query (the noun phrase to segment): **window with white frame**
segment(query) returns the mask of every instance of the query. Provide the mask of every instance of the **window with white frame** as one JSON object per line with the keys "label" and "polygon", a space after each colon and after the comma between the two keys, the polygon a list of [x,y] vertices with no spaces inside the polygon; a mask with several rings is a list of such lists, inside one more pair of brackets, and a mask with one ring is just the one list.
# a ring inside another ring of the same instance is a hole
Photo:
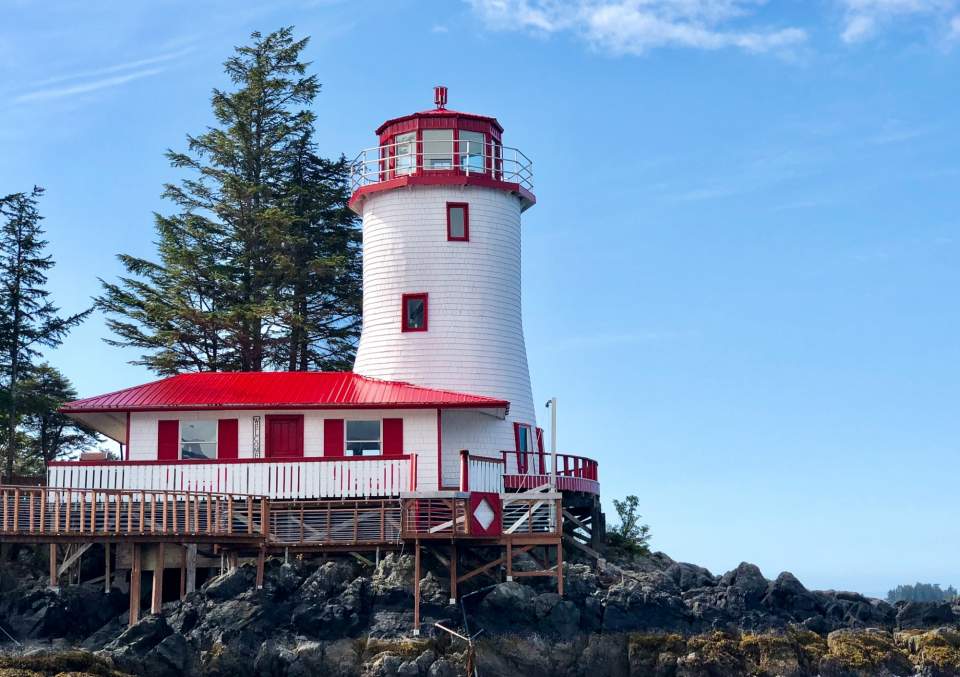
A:
{"label": "window with white frame", "polygon": [[217,455],[217,421],[203,420],[180,420],[180,447],[182,459],[215,459]]}
{"label": "window with white frame", "polygon": [[381,420],[346,420],[346,456],[376,456],[381,454]]}

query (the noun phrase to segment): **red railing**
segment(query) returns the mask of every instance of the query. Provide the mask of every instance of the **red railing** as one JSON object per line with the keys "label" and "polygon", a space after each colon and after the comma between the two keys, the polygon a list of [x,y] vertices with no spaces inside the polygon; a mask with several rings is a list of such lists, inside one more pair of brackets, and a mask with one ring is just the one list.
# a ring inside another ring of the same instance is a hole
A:
{"label": "red railing", "polygon": [[[505,469],[504,484],[507,489],[522,490],[550,483],[554,476],[551,463],[552,455],[547,452],[531,452],[501,451]],[[563,453],[558,453],[556,475],[558,489],[568,491],[580,491],[599,494],[598,469],[598,462],[587,457]]]}

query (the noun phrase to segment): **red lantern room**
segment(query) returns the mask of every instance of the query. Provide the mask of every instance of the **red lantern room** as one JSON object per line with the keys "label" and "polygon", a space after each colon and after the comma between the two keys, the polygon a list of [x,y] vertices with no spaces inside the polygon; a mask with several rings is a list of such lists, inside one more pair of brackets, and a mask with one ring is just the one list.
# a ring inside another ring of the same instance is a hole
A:
{"label": "red lantern room", "polygon": [[437,85],[434,89],[435,108],[387,120],[375,131],[379,138],[379,147],[362,151],[355,160],[352,173],[353,191],[350,207],[362,214],[362,199],[370,193],[413,185],[475,185],[502,189],[520,196],[525,210],[537,202],[532,192],[532,163],[520,150],[502,146],[503,129],[496,118],[446,109],[447,87]]}

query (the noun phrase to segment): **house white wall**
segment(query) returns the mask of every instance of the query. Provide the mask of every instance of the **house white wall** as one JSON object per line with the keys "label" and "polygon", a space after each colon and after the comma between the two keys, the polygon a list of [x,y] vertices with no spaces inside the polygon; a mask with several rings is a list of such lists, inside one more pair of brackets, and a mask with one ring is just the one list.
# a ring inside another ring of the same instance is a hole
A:
{"label": "house white wall", "polygon": [[438,485],[438,430],[436,409],[416,409],[406,410],[385,409],[381,410],[264,410],[133,412],[131,418],[129,460],[157,460],[158,421],[166,419],[191,420],[215,420],[223,418],[238,418],[238,457],[253,458],[254,434],[254,419],[259,416],[260,430],[260,451],[263,455],[265,438],[264,427],[266,414],[302,414],[304,418],[304,455],[308,457],[323,457],[324,419],[361,419],[404,418],[403,435],[404,453],[417,456],[417,485],[419,489],[436,489]]}

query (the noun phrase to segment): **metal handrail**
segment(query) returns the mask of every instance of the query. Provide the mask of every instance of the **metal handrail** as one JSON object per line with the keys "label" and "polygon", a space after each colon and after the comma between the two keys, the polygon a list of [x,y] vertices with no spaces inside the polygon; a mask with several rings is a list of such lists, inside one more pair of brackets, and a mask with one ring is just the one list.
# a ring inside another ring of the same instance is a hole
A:
{"label": "metal handrail", "polygon": [[489,142],[482,145],[475,141],[455,139],[451,141],[419,141],[385,144],[360,151],[350,166],[350,180],[352,192],[369,185],[408,176],[428,176],[440,174],[451,174],[467,176],[486,176],[498,181],[517,184],[524,189],[532,191],[533,187],[532,161],[519,149]]}

